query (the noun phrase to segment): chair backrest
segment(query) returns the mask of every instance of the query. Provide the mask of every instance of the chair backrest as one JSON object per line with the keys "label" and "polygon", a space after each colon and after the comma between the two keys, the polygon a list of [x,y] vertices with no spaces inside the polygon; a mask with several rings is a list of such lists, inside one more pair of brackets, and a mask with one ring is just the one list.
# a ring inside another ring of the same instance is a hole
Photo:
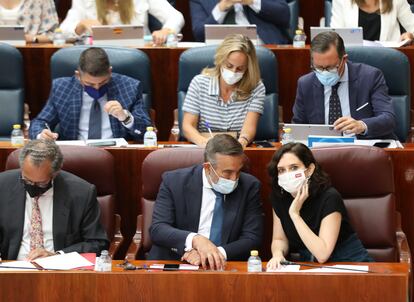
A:
{"label": "chair backrest", "polygon": [[[115,195],[116,191],[115,184],[115,172],[114,159],[111,153],[105,150],[94,147],[60,146],[64,158],[63,167],[62,169],[75,175],[83,179],[96,186],[97,194],[97,198],[100,205],[101,213],[101,220],[110,241],[114,237],[115,221],[114,215],[115,211]],[[20,148],[8,155],[6,166],[6,170],[15,169],[19,168],[19,160]]]}
{"label": "chair backrest", "polygon": [[149,228],[152,222],[152,217],[154,205],[162,179],[162,174],[165,172],[181,168],[189,167],[196,164],[201,164],[203,161],[204,149],[202,148],[191,149],[181,148],[175,148],[173,149],[161,149],[153,152],[148,155],[143,162],[141,171],[142,175],[142,186],[141,209],[143,218],[142,219],[142,236],[143,252],[147,253],[150,249],[152,245],[149,233]]}
{"label": "chair backrest", "polygon": [[397,50],[388,48],[368,47],[347,47],[346,51],[350,61],[368,64],[381,70],[384,75],[386,83],[389,89],[389,95],[391,96],[396,119],[396,128],[394,132],[398,137],[400,141],[405,142],[411,127],[410,122],[411,93],[410,64],[406,55]]}
{"label": "chair backrest", "polygon": [[396,223],[395,192],[392,161],[390,157],[384,150],[375,147],[359,146],[343,146],[327,148],[312,148],[316,160],[321,166],[323,170],[329,174],[333,185],[343,197],[351,224],[369,253],[377,261],[394,262],[399,260],[396,235]]}
{"label": "chair backrest", "polygon": [[291,40],[293,40],[295,33],[298,28],[298,24],[299,12],[300,7],[299,0],[287,0],[290,12],[290,17],[288,33],[290,37]]}
{"label": "chair backrest", "polygon": [[331,18],[332,14],[332,0],[325,0],[324,12],[325,16],[325,25],[326,27],[330,27]]}
{"label": "chair backrest", "polygon": [[0,43],[0,65],[1,67],[0,76],[0,139],[5,138],[9,139],[14,124],[23,124],[24,100],[24,82],[23,59],[21,53],[14,47],[6,44]]}
{"label": "chair backrest", "polygon": [[[272,139],[278,140],[278,89],[277,85],[278,81],[277,62],[275,55],[269,50],[263,47],[256,47],[256,51],[259,62],[262,80],[266,89],[266,96],[263,115],[260,117],[255,140]],[[214,56],[216,51],[217,45],[208,46],[189,49],[181,54],[179,61],[178,98],[178,116],[180,131],[182,134],[182,121],[183,115],[182,108],[189,85],[194,76],[200,74],[203,68],[214,66]]]}
{"label": "chair backrest", "polygon": [[[151,72],[150,61],[148,57],[144,52],[136,49],[120,47],[104,46],[103,48],[107,53],[114,72],[125,75],[140,81],[143,89],[143,100],[144,106],[148,111],[151,107]],[[68,48],[63,48],[54,53],[51,58],[51,76],[53,80],[60,77],[69,77],[74,75],[74,71],[77,69],[80,55],[85,49],[89,48],[89,46],[75,46]]]}

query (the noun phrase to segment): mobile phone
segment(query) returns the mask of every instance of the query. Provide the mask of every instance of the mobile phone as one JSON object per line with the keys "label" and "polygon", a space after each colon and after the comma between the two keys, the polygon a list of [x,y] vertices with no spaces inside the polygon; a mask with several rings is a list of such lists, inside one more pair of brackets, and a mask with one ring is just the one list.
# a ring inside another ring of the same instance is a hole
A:
{"label": "mobile phone", "polygon": [[164,266],[163,270],[166,271],[172,271],[179,270],[179,264],[164,264]]}
{"label": "mobile phone", "polygon": [[93,142],[86,144],[89,146],[99,147],[103,147],[116,146],[116,141],[104,141],[100,142]]}
{"label": "mobile phone", "polygon": [[375,142],[373,146],[381,148],[385,148],[389,147],[390,143],[391,142]]}
{"label": "mobile phone", "polygon": [[264,140],[262,141],[254,141],[253,143],[257,145],[257,147],[262,148],[271,148],[274,146],[269,142]]}

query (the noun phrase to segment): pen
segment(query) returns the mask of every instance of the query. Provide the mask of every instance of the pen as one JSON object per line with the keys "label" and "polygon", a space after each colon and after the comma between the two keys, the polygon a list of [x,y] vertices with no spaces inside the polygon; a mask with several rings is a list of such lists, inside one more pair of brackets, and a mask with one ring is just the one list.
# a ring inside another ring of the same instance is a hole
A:
{"label": "pen", "polygon": [[51,132],[52,132],[51,128],[49,127],[48,123],[45,122],[45,125],[47,129]]}
{"label": "pen", "polygon": [[211,137],[213,137],[213,134],[209,125],[207,121],[205,121],[205,125]]}

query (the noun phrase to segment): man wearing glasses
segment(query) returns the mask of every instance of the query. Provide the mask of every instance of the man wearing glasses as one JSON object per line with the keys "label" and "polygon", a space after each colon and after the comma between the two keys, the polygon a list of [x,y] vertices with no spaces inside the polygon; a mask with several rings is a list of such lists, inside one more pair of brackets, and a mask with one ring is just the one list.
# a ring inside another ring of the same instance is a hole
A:
{"label": "man wearing glasses", "polygon": [[295,103],[293,107],[293,123],[304,124],[326,124],[333,125],[335,130],[349,134],[354,134],[363,139],[384,138],[396,138],[394,131],[396,121],[391,101],[383,74],[380,70],[368,65],[348,61],[345,51],[343,39],[335,32],[324,32],[317,35],[311,42],[311,48],[312,72],[301,77],[298,81],[297,93]]}
{"label": "man wearing glasses", "polygon": [[2,259],[11,260],[32,260],[53,255],[59,253],[77,252],[82,253],[90,252],[99,254],[102,250],[107,249],[109,243],[105,232],[100,222],[100,211],[96,196],[96,187],[72,174],[61,170],[63,159],[62,153],[53,140],[35,140],[28,143],[20,152],[19,159],[21,169],[11,170],[0,173],[0,250]]}

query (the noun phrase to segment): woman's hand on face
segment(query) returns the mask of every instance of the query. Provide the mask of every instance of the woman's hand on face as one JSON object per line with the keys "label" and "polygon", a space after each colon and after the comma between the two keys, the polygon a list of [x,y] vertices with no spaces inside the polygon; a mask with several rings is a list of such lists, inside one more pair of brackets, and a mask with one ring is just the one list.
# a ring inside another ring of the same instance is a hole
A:
{"label": "woman's hand on face", "polygon": [[282,255],[278,255],[280,256],[275,256],[271,258],[267,264],[266,269],[269,270],[273,270],[280,269],[282,266],[281,261],[286,261],[285,257]]}
{"label": "woman's hand on face", "polygon": [[308,181],[306,181],[299,190],[291,205],[289,209],[289,214],[292,218],[295,216],[300,216],[300,211],[304,203],[309,196],[309,188]]}

